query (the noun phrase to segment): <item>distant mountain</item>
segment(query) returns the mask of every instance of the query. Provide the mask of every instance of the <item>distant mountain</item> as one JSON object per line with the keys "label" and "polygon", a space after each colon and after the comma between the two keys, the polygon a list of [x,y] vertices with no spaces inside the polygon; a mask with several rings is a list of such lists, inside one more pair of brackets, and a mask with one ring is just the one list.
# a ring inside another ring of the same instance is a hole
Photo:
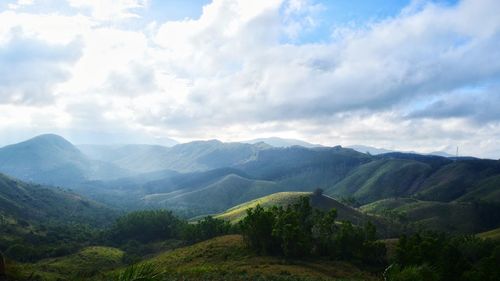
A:
{"label": "distant mountain", "polygon": [[73,193],[59,189],[46,187],[39,185],[29,184],[4,175],[0,174],[0,215],[18,220],[35,221],[38,223],[41,221],[55,221],[67,223],[70,222],[100,224],[111,223],[116,216],[116,213],[103,205],[93,202]]}
{"label": "distant mountain", "polygon": [[260,143],[265,143],[271,146],[276,147],[282,147],[301,146],[310,148],[313,147],[319,147],[322,145],[312,144],[304,141],[293,139],[288,139],[276,137],[271,137],[269,138],[261,138],[245,141],[242,142],[245,143],[255,144]]}
{"label": "distant mountain", "polygon": [[154,145],[128,145],[114,146],[92,145],[81,145],[79,147],[86,156],[90,158],[108,162],[122,168],[140,173],[147,173],[162,170],[170,170],[187,173],[233,166],[251,160],[258,151],[269,147],[261,144],[231,143],[224,143],[217,140],[211,140],[207,141],[197,141],[176,145],[172,147],[166,147]]}
{"label": "distant mountain", "polygon": [[164,146],[152,145],[128,144],[130,145],[77,145],[78,149],[84,153],[88,158],[111,163],[121,168],[139,173],[146,173],[161,170],[165,167],[164,163],[169,157],[168,151],[171,149]]}
{"label": "distant mountain", "polygon": [[[347,146],[347,148],[350,148],[362,153],[367,153],[373,155],[378,155],[388,153],[398,152],[399,151],[390,150],[382,148],[378,148],[370,146],[360,145],[354,145],[350,146]],[[443,151],[436,151],[429,153],[421,153],[413,151],[401,151],[401,153],[419,154],[422,155],[438,156],[450,158],[451,158],[456,156]]]}
{"label": "distant mountain", "polygon": [[7,174],[25,181],[55,185],[64,185],[79,182],[90,179],[107,179],[121,177],[125,176],[128,172],[113,165],[103,162],[90,160],[79,150],[69,142],[60,136],[49,134],[38,136],[29,140],[0,148],[0,172]]}
{"label": "distant mountain", "polygon": [[350,146],[347,146],[347,148],[350,148],[362,153],[368,153],[372,155],[377,155],[386,153],[393,152],[392,150],[388,150],[383,148],[378,148],[369,146],[361,145],[354,145]]}
{"label": "distant mountain", "polygon": [[238,204],[272,193],[284,190],[284,188],[275,182],[249,179],[235,174],[229,174],[212,183],[199,187],[182,189],[168,193],[147,195],[144,200],[147,205],[167,207],[186,212],[188,211],[194,214],[207,214],[220,212]]}

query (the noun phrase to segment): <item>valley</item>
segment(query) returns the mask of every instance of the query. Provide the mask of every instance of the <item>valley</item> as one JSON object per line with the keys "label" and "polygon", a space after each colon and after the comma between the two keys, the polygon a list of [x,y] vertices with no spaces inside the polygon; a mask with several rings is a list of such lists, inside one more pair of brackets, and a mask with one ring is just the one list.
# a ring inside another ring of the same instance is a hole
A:
{"label": "valley", "polygon": [[[304,257],[266,252],[258,254],[247,246],[249,232],[245,232],[249,214],[261,208],[279,223],[283,212],[292,212],[304,198],[310,206],[310,220],[314,221],[309,232],[314,233],[333,209],[335,214],[330,223],[336,236],[350,228],[349,235],[368,235],[367,224],[375,227],[377,240],[363,242],[358,251],[376,251],[366,247],[385,248],[383,241],[393,241],[402,235],[412,235],[426,231],[459,235],[473,235],[496,242],[500,218],[500,161],[472,158],[457,158],[394,152],[372,155],[341,147],[293,146],[277,147],[263,142],[245,143],[225,143],[218,141],[199,141],[167,147],[155,145],[74,145],[58,135],[42,135],[23,142],[0,148],[0,250],[6,254],[9,280],[28,280],[30,275],[42,280],[58,280],[69,278],[108,280],[128,271],[138,270],[142,274],[159,274],[169,279],[146,279],[151,280],[218,280],[224,276],[225,280],[381,280],[383,270],[393,257],[387,256],[377,263],[369,262],[352,252],[332,258],[317,253],[313,245]],[[309,243],[327,243],[313,235]]]}

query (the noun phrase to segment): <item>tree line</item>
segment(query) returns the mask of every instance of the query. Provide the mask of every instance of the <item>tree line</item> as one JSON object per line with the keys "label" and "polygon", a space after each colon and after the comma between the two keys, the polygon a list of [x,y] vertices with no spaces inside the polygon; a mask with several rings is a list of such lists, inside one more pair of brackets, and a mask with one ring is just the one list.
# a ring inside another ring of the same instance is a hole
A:
{"label": "tree line", "polygon": [[265,209],[258,205],[254,208],[248,210],[245,218],[240,222],[239,227],[248,245],[260,254],[279,255],[289,258],[301,258],[311,256],[319,256],[339,260],[346,260],[376,265],[384,264],[386,252],[385,245],[377,240],[376,229],[374,225],[368,222],[364,227],[358,227],[347,221],[336,222],[337,214],[335,209],[326,212],[311,208],[308,197],[302,197],[297,203],[284,207],[273,207],[269,209]]}

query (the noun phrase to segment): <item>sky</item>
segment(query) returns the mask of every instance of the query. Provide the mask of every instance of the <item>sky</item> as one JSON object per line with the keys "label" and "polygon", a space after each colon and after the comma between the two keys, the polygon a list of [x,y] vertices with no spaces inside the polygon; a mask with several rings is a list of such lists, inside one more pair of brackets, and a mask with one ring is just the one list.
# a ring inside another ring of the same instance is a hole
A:
{"label": "sky", "polygon": [[458,146],[461,154],[498,159],[500,155],[500,3],[496,0],[393,0],[323,0],[11,0],[0,2],[0,145],[12,143],[43,133],[57,133],[76,143],[144,143],[169,144],[172,139],[182,142],[207,139],[234,141],[274,136],[299,139],[325,145],[349,145],[360,144],[399,150],[424,152],[445,151],[453,154]]}

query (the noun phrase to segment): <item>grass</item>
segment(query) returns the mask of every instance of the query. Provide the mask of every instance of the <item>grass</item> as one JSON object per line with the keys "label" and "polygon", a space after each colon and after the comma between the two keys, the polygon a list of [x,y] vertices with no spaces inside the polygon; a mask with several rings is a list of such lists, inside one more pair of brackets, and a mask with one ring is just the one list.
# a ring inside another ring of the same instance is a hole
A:
{"label": "grass", "polygon": [[306,280],[378,280],[377,278],[361,270],[350,264],[342,262],[322,260],[284,260],[278,257],[258,256],[246,248],[242,236],[238,235],[230,235],[220,237],[162,254],[145,262],[156,265],[160,270],[166,272],[167,276],[174,278],[184,278],[181,280],[260,280]]}
{"label": "grass", "polygon": [[367,213],[400,219],[404,223],[408,223],[413,227],[417,229],[423,228],[432,230],[459,233],[464,233],[473,234],[485,230],[483,219],[474,204],[465,202],[452,202],[448,203],[444,202],[424,201],[406,198],[395,198],[391,199],[386,199],[362,206],[361,210]]}
{"label": "grass", "polygon": [[271,207],[276,205],[279,206],[284,206],[295,203],[300,197],[305,196],[309,196],[313,193],[307,192],[279,192],[263,197],[241,204],[229,209],[223,213],[219,214],[215,216],[216,218],[228,220],[234,223],[239,221],[246,215],[246,211],[251,208],[255,208],[257,205],[261,205],[263,207]]}
{"label": "grass", "polygon": [[485,232],[483,232],[478,234],[479,237],[485,239],[490,239],[500,241],[500,228],[499,228]]}
{"label": "grass", "polygon": [[85,248],[77,253],[67,256],[42,260],[34,264],[18,264],[13,266],[12,270],[17,274],[26,278],[32,275],[42,280],[50,281],[55,280],[66,280],[70,276],[72,281],[78,278],[86,278],[97,275],[105,271],[122,266],[122,258],[124,254],[121,250],[115,248],[95,246]]}

